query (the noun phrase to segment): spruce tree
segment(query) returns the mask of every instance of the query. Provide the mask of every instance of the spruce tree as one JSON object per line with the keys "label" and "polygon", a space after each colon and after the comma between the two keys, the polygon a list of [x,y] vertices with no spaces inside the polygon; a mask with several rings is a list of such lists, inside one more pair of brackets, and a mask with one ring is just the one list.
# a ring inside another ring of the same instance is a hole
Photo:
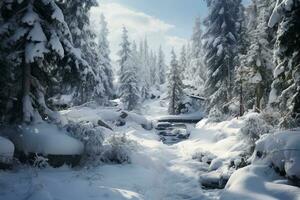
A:
{"label": "spruce tree", "polygon": [[107,90],[106,89],[105,83],[107,79],[104,67],[102,65],[102,58],[99,54],[98,48],[96,42],[95,43],[96,36],[95,32],[91,29],[89,16],[89,12],[92,7],[97,6],[97,0],[73,0],[71,1],[66,1],[60,2],[60,6],[61,6],[72,35],[74,45],[77,49],[77,53],[81,54],[82,58],[86,61],[86,65],[83,70],[86,71],[86,75],[83,77],[78,77],[74,76],[74,72],[70,71],[68,72],[64,71],[63,80],[67,82],[73,81],[71,85],[67,84],[64,84],[64,92],[68,92],[72,87],[72,93],[74,97],[73,103],[78,105],[90,101],[96,101],[101,104],[105,102],[108,98],[106,94]]}
{"label": "spruce tree", "polygon": [[159,78],[159,82],[160,84],[164,84],[166,81],[166,71],[165,56],[162,50],[162,49],[161,45],[158,52],[158,64]]}
{"label": "spruce tree", "polygon": [[102,83],[104,86],[105,90],[105,94],[110,98],[112,97],[114,93],[113,88],[114,90],[113,83],[113,74],[110,56],[110,51],[108,39],[108,34],[109,32],[107,27],[107,23],[103,14],[101,16],[100,25],[101,29],[100,32],[98,45],[99,53],[100,64],[103,68],[104,76],[104,80],[103,78]]}
{"label": "spruce tree", "polygon": [[130,43],[128,40],[128,32],[126,28],[125,27],[123,28],[122,43],[119,45],[121,46],[121,50],[119,51],[120,61],[119,59],[120,71],[120,89],[119,87],[120,92],[120,96],[123,103],[125,109],[130,111],[136,108],[139,102],[139,90],[138,81],[137,77],[135,64],[134,61],[130,47]]}
{"label": "spruce tree", "polygon": [[181,76],[182,81],[184,78],[184,74],[188,67],[188,63],[187,56],[186,46],[184,45],[183,45],[180,53],[180,57],[179,64],[181,68],[181,71],[184,73],[181,73],[182,77]]}
{"label": "spruce tree", "polygon": [[168,76],[168,92],[169,102],[169,106],[168,110],[169,114],[173,115],[180,114],[180,103],[184,96],[183,88],[183,84],[181,79],[182,77],[181,73],[181,69],[178,63],[174,50],[173,49],[171,53],[171,57],[170,70]]}
{"label": "spruce tree", "polygon": [[221,108],[232,99],[233,86],[235,62],[235,58],[237,51],[237,44],[238,32],[236,20],[238,19],[238,15],[241,4],[241,0],[207,0],[207,4],[209,9],[209,14],[205,21],[207,29],[204,35],[205,41],[204,46],[206,54],[205,57],[205,62],[207,69],[207,80],[205,84],[205,93],[208,99],[208,110],[214,105]]}
{"label": "spruce tree", "polygon": [[148,45],[147,38],[145,38],[144,41],[141,41],[140,48],[140,56],[142,64],[142,68],[141,70],[142,74],[140,74],[142,78],[141,87],[141,97],[143,100],[148,99],[149,99],[150,95],[150,84],[151,86],[150,80],[150,76],[149,51]]}
{"label": "spruce tree", "polygon": [[14,93],[10,93],[9,98],[14,98],[16,103],[13,107],[15,110],[11,120],[15,121],[20,120],[24,122],[29,123],[41,117],[46,120],[57,120],[57,114],[51,111],[46,104],[45,96],[49,98],[49,93],[53,88],[54,83],[60,80],[60,76],[58,71],[62,71],[60,64],[64,59],[69,62],[77,63],[77,68],[73,71],[79,76],[83,76],[85,72],[81,70],[86,63],[84,59],[77,53],[72,42],[72,38],[62,12],[54,0],[43,1],[35,0],[21,1],[13,0],[3,2],[1,9],[1,13],[3,20],[0,26],[1,48],[1,53],[5,52],[7,65],[10,66],[9,73],[14,75],[12,82],[11,91],[15,89]]}
{"label": "spruce tree", "polygon": [[269,102],[272,107],[279,110],[283,115],[283,120],[281,125],[286,127],[299,125],[300,101],[300,71],[299,73],[300,65],[300,34],[299,36],[300,28],[300,0],[293,0],[289,1],[283,0],[285,1],[278,1],[269,22],[269,26],[272,27],[279,24],[276,41],[275,62],[277,66],[274,72],[274,80],[272,84],[272,90],[270,96]]}
{"label": "spruce tree", "polygon": [[188,75],[187,79],[192,80],[193,80],[193,87],[197,88],[198,92],[200,92],[203,88],[203,86],[207,78],[206,75],[206,70],[204,62],[204,57],[202,41],[203,34],[201,26],[202,26],[201,20],[198,16],[195,21],[195,24],[193,30],[193,34],[191,40],[191,50],[187,49],[189,51],[191,51],[191,55],[187,55],[190,56],[190,60],[189,64],[188,71],[186,72]]}
{"label": "spruce tree", "polygon": [[247,89],[249,93],[247,96],[249,106],[253,105],[256,111],[260,112],[264,105],[261,105],[263,99],[266,104],[268,97],[272,80],[272,73],[273,67],[272,58],[273,54],[272,49],[272,45],[270,44],[268,32],[269,27],[267,25],[270,14],[268,11],[268,1],[253,1],[252,8],[253,21],[249,25],[247,35],[250,43],[245,56],[245,62],[241,65],[245,65],[248,69],[249,73],[247,74],[248,80],[247,79],[248,84]]}

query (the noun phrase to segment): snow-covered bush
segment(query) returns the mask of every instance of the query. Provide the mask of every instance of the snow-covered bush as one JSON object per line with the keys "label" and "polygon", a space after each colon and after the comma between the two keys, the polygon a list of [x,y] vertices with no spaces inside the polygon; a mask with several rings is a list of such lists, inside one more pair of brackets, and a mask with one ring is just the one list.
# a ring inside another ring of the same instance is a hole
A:
{"label": "snow-covered bush", "polygon": [[40,154],[45,156],[50,155],[63,156],[82,155],[83,151],[83,144],[79,141],[67,135],[66,131],[60,128],[55,125],[43,122],[43,123],[32,124],[28,126],[24,125],[18,127],[11,130],[7,135],[14,144],[17,151],[22,152],[26,154]]}
{"label": "snow-covered bush", "polygon": [[210,152],[201,150],[198,151],[197,151],[192,155],[192,159],[196,160],[200,162],[206,163],[210,165],[212,161],[213,160],[217,157],[216,156]]}
{"label": "snow-covered bush", "polygon": [[128,138],[125,134],[121,135],[114,135],[112,136],[105,142],[104,151],[101,157],[101,160],[106,163],[122,164],[125,163],[131,163],[131,154],[133,150],[137,148],[137,143],[129,139]]}
{"label": "snow-covered bush", "polygon": [[244,139],[248,140],[251,144],[253,147],[256,141],[263,135],[267,133],[269,133],[272,128],[263,118],[260,114],[256,113],[250,113],[245,116],[245,121],[244,126],[240,129],[239,133],[241,138]]}
{"label": "snow-covered bush", "polygon": [[252,157],[252,163],[259,163],[263,162],[265,164],[273,166],[276,170],[282,174],[286,174],[287,177],[293,180],[300,180],[300,130],[278,132],[274,134],[269,134],[265,135],[256,143],[256,147],[254,153]]}
{"label": "snow-covered bush", "polygon": [[279,118],[280,120],[281,114],[279,112],[275,112],[275,111],[271,109],[271,110],[266,109],[261,112],[261,116],[264,121],[268,124],[274,127],[278,125],[280,123]]}
{"label": "snow-covered bush", "polygon": [[103,143],[104,139],[103,130],[101,127],[95,127],[93,123],[89,122],[73,123],[71,122],[65,126],[66,130],[68,131],[69,135],[83,142],[84,146],[84,152],[85,156],[90,157],[100,156],[103,151]]}
{"label": "snow-covered bush", "polygon": [[207,121],[212,122],[220,122],[224,120],[224,115],[221,110],[216,107],[213,107],[209,112],[208,118],[209,120]]}

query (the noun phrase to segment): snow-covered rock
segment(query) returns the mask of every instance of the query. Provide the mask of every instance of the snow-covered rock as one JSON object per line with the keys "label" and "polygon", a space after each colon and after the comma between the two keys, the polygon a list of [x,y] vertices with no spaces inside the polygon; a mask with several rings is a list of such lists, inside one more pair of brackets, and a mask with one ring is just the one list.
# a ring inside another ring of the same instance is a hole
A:
{"label": "snow-covered rock", "polygon": [[296,200],[300,199],[300,188],[284,184],[281,184],[280,177],[269,167],[265,165],[252,165],[241,169],[235,172],[230,178],[220,199],[223,200],[231,200],[235,199],[252,200],[256,200],[260,199],[267,200],[283,199]]}
{"label": "snow-covered rock", "polygon": [[10,134],[10,138],[15,145],[16,149],[25,153],[38,153],[46,155],[81,155],[84,149],[83,144],[79,141],[67,135],[67,134],[63,129],[59,129],[57,126],[45,123],[41,123],[28,126],[24,126],[20,127],[20,131],[15,131],[14,133]]}
{"label": "snow-covered rock", "polygon": [[14,147],[13,143],[9,140],[5,138],[0,136],[0,163],[7,164],[11,164],[14,153]]}
{"label": "snow-covered rock", "polygon": [[254,152],[252,160],[253,163],[260,162],[261,160],[267,164],[272,164],[276,168],[282,172],[285,172],[287,176],[292,179],[296,178],[296,179],[300,180],[300,130],[293,130],[289,131],[284,131],[273,134],[264,135],[256,144],[255,152]]}
{"label": "snow-covered rock", "polygon": [[209,171],[213,171],[218,169],[223,166],[223,160],[221,159],[215,158],[217,159],[213,159],[209,167]]}
{"label": "snow-covered rock", "polygon": [[104,122],[110,122],[123,121],[124,123],[128,122],[132,122],[141,125],[146,129],[151,129],[152,127],[152,122],[143,116],[135,113],[133,112],[129,112],[121,110],[117,108],[106,108],[90,106],[79,106],[77,107],[73,107],[67,110],[61,111],[61,114],[66,117],[69,121],[78,122],[91,122],[94,124],[98,124],[99,126],[99,120],[103,121]]}

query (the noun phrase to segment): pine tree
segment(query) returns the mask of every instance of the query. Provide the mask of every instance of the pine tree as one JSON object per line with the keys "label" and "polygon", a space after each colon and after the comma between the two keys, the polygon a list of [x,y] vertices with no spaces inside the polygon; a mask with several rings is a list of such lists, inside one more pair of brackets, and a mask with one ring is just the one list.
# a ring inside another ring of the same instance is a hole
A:
{"label": "pine tree", "polygon": [[172,50],[171,55],[170,71],[168,75],[168,92],[169,102],[169,106],[168,110],[169,114],[173,115],[180,114],[180,107],[179,107],[184,95],[183,90],[183,84],[181,78],[182,78],[180,66],[179,65],[174,50]]}
{"label": "pine tree", "polygon": [[[179,64],[181,68],[181,71],[184,72],[187,70],[188,66],[187,54],[186,47],[187,46],[183,45],[181,50]],[[182,76],[181,78],[183,81],[184,77],[184,73],[182,73]]]}
{"label": "pine tree", "polygon": [[165,56],[162,50],[162,49],[161,45],[159,48],[158,55],[158,64],[159,78],[159,82],[160,84],[164,84],[166,81],[166,71]]}
{"label": "pine tree", "polygon": [[191,41],[191,46],[192,44],[191,51],[190,60],[188,73],[189,75],[188,79],[193,81],[193,86],[198,89],[199,94],[200,93],[206,80],[206,69],[204,63],[204,55],[203,50],[202,39],[203,35],[201,26],[202,24],[200,18],[198,18],[200,17],[196,18],[195,24],[193,29],[193,33]]}
{"label": "pine tree", "polygon": [[269,32],[267,23],[271,13],[268,12],[268,1],[262,1],[258,0],[253,2],[251,6],[252,18],[253,20],[249,22],[247,34],[250,43],[245,56],[245,61],[242,65],[246,66],[248,68],[247,81],[248,85],[247,86],[248,95],[247,96],[248,106],[254,106],[256,112],[260,112],[262,108],[262,99],[266,104],[269,93],[272,80],[272,76],[271,76],[273,68],[272,57],[272,45],[270,44],[268,32]]}
{"label": "pine tree", "polygon": [[[54,72],[61,71],[60,66],[61,61],[66,60],[69,62],[77,63],[77,68],[74,72],[79,76],[85,74],[81,69],[86,63],[73,47],[72,38],[62,12],[54,0],[43,1],[34,0],[22,1],[12,0],[3,2],[1,10],[3,21],[0,26],[0,35],[2,39],[1,46],[1,55],[4,51],[7,56],[6,60],[10,69],[9,76],[13,73],[13,86],[9,87],[14,91],[9,98],[17,99],[18,104],[14,105],[14,116],[11,120],[15,121],[20,120],[24,122],[29,123],[41,117],[48,120],[57,120],[57,114],[51,111],[46,105],[45,96],[48,97],[50,91],[53,87],[54,82],[59,81],[60,76]],[[22,116],[21,119],[17,116]]]}
{"label": "pine tree", "polygon": [[149,51],[147,39],[145,37],[144,41],[141,42],[140,47],[140,54],[142,65],[142,71],[141,69],[142,74],[140,74],[142,78],[141,87],[141,98],[144,100],[149,98],[150,96],[150,84],[151,86],[150,76]]}
{"label": "pine tree", "polygon": [[[276,41],[275,62],[277,66],[274,72],[274,80],[272,84],[272,90],[270,96],[269,102],[272,107],[281,111],[284,117],[281,125],[286,127],[299,125],[300,101],[300,71],[299,73],[300,65],[300,50],[299,52],[300,44],[300,0],[293,0],[289,1],[285,0],[283,1],[278,1],[269,22],[269,26],[272,27],[279,23]],[[291,116],[295,120],[291,120]],[[291,123],[294,121],[295,124]]]}
{"label": "pine tree", "polygon": [[107,23],[103,14],[101,16],[100,24],[101,28],[99,38],[98,46],[100,59],[100,63],[103,68],[104,76],[106,78],[102,79],[105,90],[105,94],[110,98],[112,97],[114,93],[113,88],[113,74],[110,56],[109,57],[110,53],[108,38],[108,32]]}
{"label": "pine tree", "polygon": [[70,31],[72,35],[74,46],[78,49],[77,51],[83,58],[87,62],[85,67],[86,75],[83,77],[74,77],[72,71],[69,71],[69,73],[64,72],[63,79],[68,82],[72,81],[71,85],[67,84],[63,84],[65,92],[70,91],[70,87],[73,88],[72,91],[74,98],[73,103],[77,104],[81,104],[90,101],[96,101],[101,104],[105,102],[108,99],[106,94],[107,90],[107,79],[104,66],[102,64],[102,58],[99,54],[97,45],[95,41],[96,35],[92,30],[90,26],[89,11],[92,7],[97,6],[97,0],[73,0],[71,1],[65,1],[60,3],[60,7],[61,6],[66,19],[67,24],[69,24]]}
{"label": "pine tree", "polygon": [[119,53],[120,58],[119,62],[120,66],[120,89],[119,87],[120,92],[120,96],[123,103],[125,109],[130,111],[136,108],[139,102],[139,89],[137,76],[136,72],[136,68],[130,47],[130,43],[128,40],[128,32],[126,28],[125,27],[123,28],[122,43],[120,44],[121,48],[121,49]]}
{"label": "pine tree", "polygon": [[208,98],[208,110],[214,105],[220,108],[224,108],[222,107],[231,100],[233,91],[233,86],[235,62],[235,58],[237,51],[237,44],[238,32],[236,20],[238,19],[238,14],[241,4],[241,0],[207,0],[209,11],[208,17],[206,18],[205,23],[207,29],[204,35],[205,41],[204,46],[206,53],[205,58],[205,62],[208,70],[207,75],[207,80],[205,86],[205,93]]}

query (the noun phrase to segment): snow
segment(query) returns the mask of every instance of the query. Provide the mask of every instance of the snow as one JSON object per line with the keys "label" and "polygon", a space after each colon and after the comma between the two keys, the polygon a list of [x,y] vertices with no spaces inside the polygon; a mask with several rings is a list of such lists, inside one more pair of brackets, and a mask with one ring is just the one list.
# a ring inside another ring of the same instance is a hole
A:
{"label": "snow", "polygon": [[40,58],[44,58],[44,54],[49,52],[48,48],[47,50],[45,42],[39,42],[37,43],[27,43],[25,50],[25,59],[26,63],[32,63],[36,61],[36,59]]}
{"label": "snow", "polygon": [[54,19],[64,24],[65,23],[64,16],[64,15],[61,10],[57,5],[53,3],[54,12],[53,13],[51,17],[53,18],[51,19]]}
{"label": "snow", "polygon": [[54,51],[62,58],[64,57],[64,50],[62,45],[56,33],[53,33],[51,36],[49,43],[48,43],[51,49]]}
{"label": "snow", "polygon": [[14,147],[13,143],[9,140],[5,138],[0,136],[0,163],[10,163],[12,160],[14,153]]}
{"label": "snow", "polygon": [[33,27],[30,31],[27,36],[27,40],[34,42],[46,42],[47,40],[47,38],[43,31],[43,30],[40,23],[39,22],[35,22]]}
{"label": "snow", "polygon": [[[118,108],[111,108],[97,107],[91,106],[93,107],[85,106],[80,106],[76,107],[73,107],[67,110],[62,111],[61,114],[67,118],[68,120],[76,122],[89,121],[95,124],[97,124],[99,119],[108,122],[114,122],[119,120],[123,120],[126,122],[133,122],[141,125],[145,125],[147,127],[151,127],[151,121],[144,117],[140,115],[133,112],[126,112]],[[123,119],[121,116],[123,114],[127,116]]]}
{"label": "snow", "polygon": [[282,180],[275,172],[265,165],[252,165],[239,170],[234,173],[229,180],[223,193],[221,197],[222,200],[232,200],[236,199],[251,200],[257,199],[270,200],[282,199],[296,200],[300,198],[300,189],[296,187],[283,184],[277,183],[277,181]]}
{"label": "snow", "polygon": [[45,123],[40,123],[29,126],[21,126],[20,131],[16,131],[8,135],[15,145],[16,149],[23,151],[26,153],[40,153],[46,155],[81,155],[83,151],[83,144],[79,141],[68,136],[64,130],[60,130],[57,126]]}
{"label": "snow", "polygon": [[179,121],[177,120],[182,121],[200,121],[204,116],[203,112],[199,111],[197,112],[187,114],[173,115],[171,115],[161,116],[156,119],[158,121]]}
{"label": "snow", "polygon": [[278,76],[282,74],[283,72],[284,74],[285,68],[284,70],[284,66],[280,65],[276,67],[273,73],[274,78],[278,78]]}
{"label": "snow", "polygon": [[[109,164],[73,169],[62,167],[58,169],[47,168],[43,169],[33,169],[24,167],[18,170],[10,172],[2,172],[0,180],[0,194],[0,199],[18,200],[28,196],[43,199],[57,199],[90,200],[97,199],[118,200],[129,199],[146,200],[161,199],[165,200],[200,199],[289,199],[299,199],[299,189],[288,185],[269,167],[256,165],[244,168],[233,173],[236,169],[228,167],[232,160],[237,166],[241,159],[241,156],[250,145],[239,139],[241,128],[245,127],[247,118],[253,114],[238,119],[234,118],[218,123],[212,122],[208,119],[204,119],[195,125],[188,125],[191,135],[189,139],[173,145],[164,145],[159,139],[154,130],[144,130],[136,121],[141,120],[140,115],[129,113],[130,122],[121,127],[113,127],[115,134],[121,136],[125,134],[126,139],[134,144],[130,154],[130,163],[119,165],[113,165]],[[120,116],[118,109],[97,107],[92,105],[75,107],[60,112],[67,118],[76,122],[88,121],[96,123],[98,119],[107,120],[114,120]],[[141,109],[141,113],[145,115],[145,119],[155,119],[167,114],[167,110],[164,100],[157,99],[146,101]],[[205,190],[200,187],[206,181],[224,184],[233,172],[224,192],[220,190]],[[290,143],[286,143],[288,148],[294,147]]]}
{"label": "snow", "polygon": [[[286,176],[292,178],[296,178],[300,179],[300,130],[292,130],[290,131],[284,131],[273,134],[266,135],[260,139],[257,143],[253,159],[253,163],[258,162],[262,159],[268,164],[272,164],[280,170],[286,172]],[[263,153],[263,158],[258,158],[255,154],[255,153],[259,152]]]}
{"label": "snow", "polygon": [[10,42],[14,43],[18,41],[28,33],[28,29],[26,28],[20,27],[22,28],[17,29],[13,36],[9,38],[11,39],[9,39],[10,41]]}
{"label": "snow", "polygon": [[21,23],[24,23],[30,26],[32,26],[36,23],[35,22],[40,20],[39,16],[33,11],[32,6],[30,6],[29,5],[28,10],[23,17],[21,21],[23,22]]}
{"label": "snow", "polygon": [[285,0],[281,1],[277,1],[276,5],[269,20],[268,26],[272,28],[279,22],[282,16],[282,13],[285,11],[291,11],[292,7],[294,4],[294,0]]}
{"label": "snow", "polygon": [[262,77],[260,73],[258,71],[250,80],[249,82],[255,84],[260,83],[262,81]]}

